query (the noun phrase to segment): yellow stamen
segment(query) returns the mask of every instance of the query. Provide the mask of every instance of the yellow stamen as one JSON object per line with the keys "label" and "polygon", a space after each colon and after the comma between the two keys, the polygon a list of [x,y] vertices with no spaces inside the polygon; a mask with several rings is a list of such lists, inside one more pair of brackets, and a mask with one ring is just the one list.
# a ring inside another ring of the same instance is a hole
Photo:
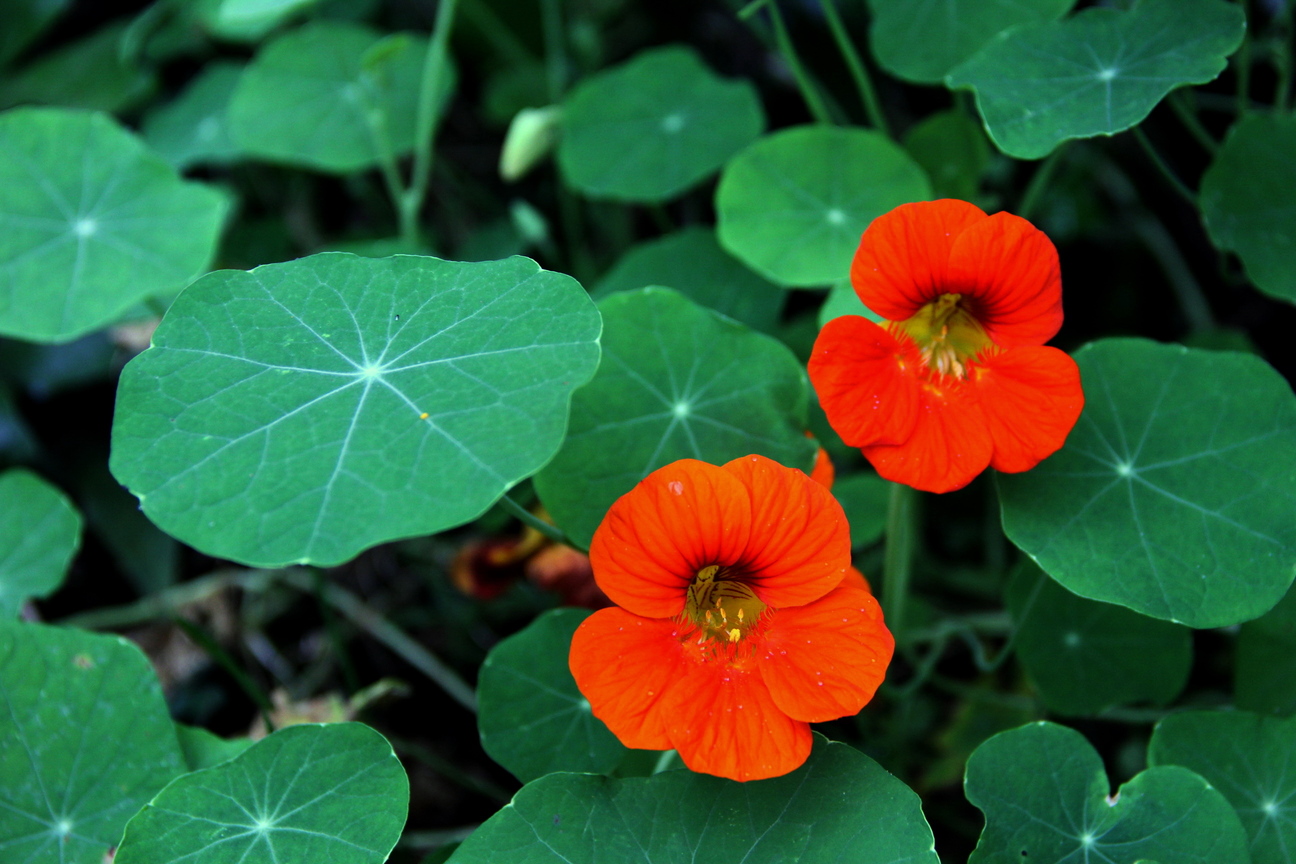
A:
{"label": "yellow stamen", "polygon": [[756,627],[766,606],[756,595],[752,588],[736,574],[718,565],[710,565],[699,570],[687,590],[684,618],[698,627],[701,632],[699,644],[713,640],[721,644],[737,644]]}
{"label": "yellow stamen", "polygon": [[919,348],[923,362],[928,369],[938,374],[965,378],[968,374],[968,363],[994,344],[981,325],[966,307],[964,294],[946,293],[922,307],[911,319],[894,325],[914,340]]}

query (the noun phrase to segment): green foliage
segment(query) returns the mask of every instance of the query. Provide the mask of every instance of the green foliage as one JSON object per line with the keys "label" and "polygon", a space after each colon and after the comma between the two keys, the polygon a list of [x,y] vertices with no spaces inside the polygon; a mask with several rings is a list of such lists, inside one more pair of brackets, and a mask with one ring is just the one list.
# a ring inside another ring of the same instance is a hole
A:
{"label": "green foliage", "polygon": [[829,320],[846,315],[858,315],[876,323],[883,323],[883,319],[863,304],[848,278],[833,284],[819,312],[818,323],[821,329]]}
{"label": "green foliage", "polygon": [[54,591],[62,582],[72,558],[80,544],[82,520],[75,508],[59,490],[26,470],[16,469],[0,474],[0,618],[14,618],[26,599],[45,597]]}
{"label": "green foliage", "polygon": [[1067,139],[1116,134],[1141,122],[1167,93],[1181,85],[1211,82],[1225,66],[1225,58],[1238,48],[1245,30],[1245,17],[1240,6],[1218,0],[1144,0],[1128,11],[1093,7],[1061,21],[1025,25],[1001,33],[973,57],[950,72],[946,80],[949,87],[973,89],[989,135],[1004,153],[1023,159],[1042,158]]}
{"label": "green foliage", "polygon": [[1085,597],[1123,605],[1144,614],[1197,627],[1225,626],[1252,618],[1271,608],[1291,584],[1296,556],[1296,522],[1290,519],[1296,497],[1296,396],[1273,368],[1252,355],[1196,350],[1132,339],[1108,339],[1088,346],[1075,354],[1085,388],[1087,405],[1063,448],[1031,472],[999,476],[1005,533],[1063,586]]}
{"label": "green foliage", "polygon": [[204,729],[177,723],[176,732],[185,763],[191,772],[206,769],[226,762],[242,753],[255,742],[248,738],[224,739]]}
{"label": "green foliage", "polygon": [[1273,296],[1296,304],[1296,209],[1290,205],[1290,190],[1296,187],[1296,117],[1279,115],[1253,115],[1236,124],[1201,182],[1201,207],[1205,223],[1216,247],[1237,252],[1255,287]]}
{"label": "green foliage", "polygon": [[592,375],[598,359],[599,316],[577,282],[522,257],[472,265],[413,255],[371,260],[343,253],[324,253],[284,264],[209,274],[184,292],[154,336],[153,346],[130,363],[121,378],[111,468],[162,529],[213,555],[269,567],[296,561],[338,564],[381,541],[442,531],[477,517],[509,488],[547,462],[562,440],[570,393]]}
{"label": "green foliage", "polygon": [[873,16],[869,34],[870,45],[879,63],[888,71],[906,80],[924,83],[939,83],[948,72],[973,55],[996,34],[1016,25],[1057,19],[1074,6],[1075,0],[927,0],[868,0]]}
{"label": "green foliage", "polygon": [[991,150],[980,125],[961,110],[952,110],[934,114],[910,129],[903,138],[903,147],[924,170],[930,179],[934,198],[954,198],[970,200],[976,196],[981,178],[990,162]]}
{"label": "green foliage", "polygon": [[785,291],[754,273],[722,249],[711,229],[692,227],[631,247],[594,288],[590,294],[597,300],[619,291],[634,290],[650,286],[665,286],[681,292],[696,303],[728,316],[754,329],[769,333],[775,329],[784,303]]}
{"label": "green foliage", "polygon": [[0,268],[7,276],[0,283],[0,333],[37,341],[63,342],[115,321],[131,306],[153,296],[177,291],[210,263],[226,206],[224,197],[204,185],[180,181],[172,169],[145,149],[138,139],[105,115],[44,108],[24,108],[0,114]]}
{"label": "green foliage", "polygon": [[1064,589],[1028,561],[1016,570],[1005,597],[1017,628],[1016,649],[1022,664],[1049,708],[1063,714],[1094,714],[1108,707],[1138,700],[1162,705],[1176,698],[1186,683],[1192,662],[1191,633],[1184,627],[1138,614],[1120,606],[1084,599]]}
{"label": "green foliage", "polygon": [[560,609],[544,613],[525,629],[495,646],[482,665],[478,683],[479,723],[482,745],[491,757],[525,783],[556,771],[607,773],[618,765],[628,751],[594,714],[579,691],[568,667],[568,654],[573,632],[588,615],[588,610]]}
{"label": "green foliage", "polygon": [[484,824],[451,857],[454,864],[507,860],[520,864],[555,862],[637,861],[654,864],[693,860],[713,864],[782,862],[860,864],[936,864],[933,839],[916,795],[865,755],[847,746],[818,738],[808,762],[795,772],[780,778],[742,783],[676,770],[649,777],[618,780],[582,774],[552,774],[528,784],[509,804]]}
{"label": "green foliage", "polygon": [[109,848],[117,844],[128,819],[162,787],[185,770],[171,721],[154,672],[140,650],[121,638],[35,624],[0,622],[0,847],[6,862],[23,864],[101,864]]}
{"label": "green foliage", "polygon": [[16,71],[0,78],[0,108],[28,104],[42,104],[97,111],[120,111],[130,108],[148,96],[155,88],[155,76],[122,51],[126,30],[123,24],[109,26],[46,55]]}
{"label": "green foliage", "polygon": [[570,430],[559,454],[535,478],[536,490],[551,516],[576,543],[587,546],[608,508],[648,473],[679,458],[692,458],[718,464],[753,453],[808,471],[813,463],[815,444],[805,437],[808,390],[805,374],[786,346],[700,307],[672,290],[650,288],[610,295],[598,304],[604,320],[603,361],[593,380],[573,397]]}
{"label": "green foliage", "polygon": [[142,134],[145,142],[151,149],[180,171],[194,164],[232,162],[241,154],[230,138],[227,119],[227,108],[243,70],[242,65],[234,63],[212,63],[171,102],[150,113],[143,124]]}
{"label": "green foliage", "polygon": [[197,0],[196,5],[199,19],[212,34],[222,39],[253,42],[257,41],[291,18],[317,4],[320,0]]}
{"label": "green foliage", "polygon": [[[419,88],[427,42],[404,33],[383,36],[363,26],[322,20],[288,32],[265,45],[244,72],[228,107],[229,134],[236,145],[251,157],[341,174],[367,168],[406,152],[414,145]],[[446,77],[446,88],[435,96],[438,114],[443,109],[453,87],[451,75]]]}
{"label": "green foliage", "polygon": [[1142,860],[1173,861],[1182,864],[1237,864],[1248,861],[1246,836],[1236,814],[1218,790],[1189,770],[1178,767],[1154,767],[1141,772],[1111,796],[1102,759],[1079,732],[1050,723],[1039,722],[996,735],[978,747],[968,762],[965,786],[968,799],[985,813],[986,825],[969,864],[1014,861],[1104,861],[1113,864],[1133,864]]}
{"label": "green foliage", "polygon": [[832,492],[842,506],[850,526],[852,548],[859,549],[880,540],[886,527],[887,510],[892,484],[872,474],[857,474],[837,479],[832,488]]}
{"label": "green foliage", "polygon": [[408,808],[409,787],[405,772],[384,737],[359,723],[290,726],[274,733],[227,762],[179,778],[143,808],[129,823],[113,864],[150,864],[183,860],[204,864],[230,864],[251,860],[290,862],[326,861],[332,864],[382,864],[400,837]]}
{"label": "green foliage", "polygon": [[1241,626],[1238,636],[1235,659],[1235,701],[1239,708],[1260,712],[1290,714],[1296,711],[1296,591],[1290,590],[1274,608],[1264,615]]}
{"label": "green foliage", "polygon": [[802,126],[767,135],[740,153],[726,166],[716,193],[719,241],[728,251],[773,282],[789,286],[819,286],[833,283],[847,273],[861,234],[872,219],[903,203],[930,198],[930,186],[922,169],[901,149],[880,133],[856,128]]}
{"label": "green foliage", "polygon": [[671,199],[711,174],[764,131],[765,120],[758,97],[749,82],[724,80],[710,71],[690,47],[668,46],[640,53],[628,63],[586,78],[563,103],[562,139],[558,149],[558,163],[568,184],[587,195],[624,201],[653,202]]}
{"label": "green foliage", "polygon": [[0,64],[6,63],[56,21],[71,4],[72,0],[10,0],[5,7],[5,26],[0,29]]}
{"label": "green foliage", "polygon": [[1296,753],[1296,720],[1285,720],[1242,712],[1189,711],[1170,715],[1157,724],[1148,748],[1148,762],[1153,765],[1180,765],[1194,771],[1222,792],[1238,814],[1250,840],[1252,864],[1289,864],[1296,859],[1296,772],[1292,771]]}

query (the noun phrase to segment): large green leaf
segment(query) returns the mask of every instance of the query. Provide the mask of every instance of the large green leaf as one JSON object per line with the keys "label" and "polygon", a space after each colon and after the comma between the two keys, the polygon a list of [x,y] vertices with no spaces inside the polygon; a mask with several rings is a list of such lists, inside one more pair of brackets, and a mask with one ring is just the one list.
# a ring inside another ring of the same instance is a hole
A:
{"label": "large green leaf", "polygon": [[149,113],[145,119],[142,130],[143,138],[150,148],[178,169],[201,163],[226,163],[238,158],[241,154],[230,138],[227,119],[227,108],[242,73],[243,65],[227,62],[210,63],[173,101]]}
{"label": "large green leaf", "polygon": [[1296,207],[1292,190],[1296,188],[1296,115],[1250,115],[1235,124],[1211,166],[1202,177],[1200,197],[1205,224],[1214,243],[1221,249],[1236,251],[1250,278],[1261,291],[1296,304]]}
{"label": "large green leaf", "polygon": [[1296,860],[1296,719],[1286,720],[1242,712],[1191,711],[1169,715],[1157,724],[1148,747],[1148,762],[1153,765],[1180,765],[1197,773],[1223,793],[1237,813],[1250,839],[1251,860],[1256,864],[1293,864]]}
{"label": "large green leaf", "polygon": [[[112,112],[124,111],[143,100],[155,89],[156,77],[152,70],[140,64],[122,49],[128,28],[124,21],[118,21],[95,31],[83,38],[44,53],[18,71],[0,76],[0,109],[18,105],[43,104],[70,108]],[[2,6],[7,15],[11,3]]]}
{"label": "large green leaf", "polygon": [[1143,0],[1130,11],[1090,8],[1064,20],[1026,25],[1003,32],[969,60],[951,71],[946,80],[949,87],[973,89],[989,134],[1003,152],[1028,160],[1044,156],[1066,139],[1116,134],[1141,122],[1167,93],[1182,85],[1210,82],[1225,68],[1227,56],[1238,47],[1245,31],[1245,16],[1240,6],[1220,0]]}
{"label": "large green leaf", "polygon": [[0,618],[13,618],[27,598],[48,596],[60,585],[80,542],[82,520],[75,508],[59,490],[28,471],[15,469],[0,475]]}
{"label": "large green leaf", "polygon": [[1243,624],[1239,630],[1235,658],[1235,702],[1239,708],[1266,713],[1291,714],[1296,711],[1296,590],[1290,590],[1274,608],[1261,617]]}
{"label": "large green leaf", "polygon": [[166,784],[185,771],[176,737],[155,673],[141,651],[124,639],[35,624],[0,622],[0,858],[9,864],[101,864],[133,814]]}
{"label": "large green leaf", "polygon": [[168,312],[149,349],[127,364],[119,384],[111,465],[114,475],[140,498],[146,514],[164,530],[207,553],[260,566],[277,566],[294,561],[336,565],[375,543],[444,530],[474,518],[553,455],[563,439],[570,393],[591,376],[598,361],[599,315],[578,282],[521,258],[472,264],[415,256],[369,259],[343,253],[324,253],[288,263],[209,274],[185,291]]}
{"label": "large green leaf", "polygon": [[1086,395],[1085,409],[1062,449],[1029,473],[999,476],[1004,528],[1010,538],[1065,587],[1084,597],[1124,605],[1141,613],[1198,627],[1225,626],[1256,617],[1272,607],[1292,583],[1296,553],[1296,399],[1287,383],[1267,363],[1252,355],[1189,349],[1134,339],[1108,339],[1087,346],[1076,354]]}
{"label": "large green leaf", "polygon": [[331,864],[382,864],[400,836],[408,810],[409,788],[405,772],[385,738],[360,723],[293,725],[272,734],[233,759],[177,779],[130,820],[113,864],[168,864],[187,860],[199,864],[235,864],[239,862],[327,862]]}
{"label": "large green leaf", "polygon": [[919,83],[938,83],[952,69],[970,57],[996,34],[1015,25],[1056,19],[1067,12],[1076,0],[868,0],[873,15],[870,28],[870,46],[879,64],[898,77]]}
{"label": "large green leaf", "polygon": [[568,184],[589,195],[626,201],[656,202],[672,198],[719,169],[729,158],[761,134],[766,123],[759,98],[749,81],[721,79],[709,70],[692,49],[684,46],[668,46],[642,52],[627,63],[589,77],[574,89],[563,105],[562,135],[557,161]]}
{"label": "large green leaf", "polygon": [[[321,21],[291,31],[266,44],[243,74],[228,108],[230,136],[250,156],[342,174],[370,167],[380,162],[385,148],[398,155],[414,146],[418,99],[427,41],[404,33],[382,37],[363,26],[339,22]],[[453,84],[447,75],[437,99],[443,105]]]}
{"label": "large green leaf", "polygon": [[1186,683],[1192,662],[1191,632],[1182,626],[1144,616],[1120,606],[1084,599],[1064,589],[1028,561],[1014,573],[1006,597],[1017,630],[1016,647],[1019,659],[1050,709],[1065,714],[1092,714],[1110,706],[1141,700],[1163,705],[1175,698]]}
{"label": "large green leaf", "polygon": [[719,464],[754,452],[808,472],[817,448],[805,435],[808,392],[804,371],[789,350],[780,343],[700,307],[672,290],[652,288],[610,295],[598,304],[604,318],[603,362],[593,380],[573,396],[571,429],[557,457],[535,477],[536,489],[551,516],[579,544],[587,546],[608,508],[648,473],[683,457]]}
{"label": "large green leaf", "polygon": [[805,126],[787,129],[762,138],[739,154],[725,167],[716,194],[719,240],[727,250],[774,282],[790,286],[825,286],[845,277],[863,231],[874,218],[904,203],[930,198],[930,187],[924,171],[901,149],[882,134],[867,129]]}
{"label": "large green leaf", "polygon": [[569,670],[568,657],[572,635],[590,612],[580,609],[557,609],[545,613],[519,633],[501,642],[491,651],[481,667],[478,684],[478,720],[483,749],[524,783],[555,771],[605,773],[615,768],[628,751],[600,720],[593,716],[589,702],[581,695]]}
{"label": "large green leaf", "polygon": [[206,268],[214,252],[226,204],[220,194],[200,184],[181,181],[170,167],[146,150],[137,138],[106,116],[57,109],[25,108],[0,114],[0,333],[32,341],[62,342],[115,321],[126,309],[150,296],[177,291]]}
{"label": "large green leaf", "polygon": [[965,788],[968,799],[985,814],[986,825],[968,864],[1000,864],[1004,862],[1103,862],[1107,864],[1131,864],[1143,860],[1189,864],[1246,864],[1249,860],[1244,829],[1226,799],[1204,779],[1182,767],[1154,767],[1141,772],[1112,795],[1101,757],[1079,732],[1056,724],[1039,722],[996,735],[978,747],[967,763]]}
{"label": "large green leaf", "polygon": [[451,857],[453,864],[508,861],[512,864],[622,864],[674,864],[690,860],[710,864],[768,864],[793,861],[806,864],[937,864],[931,831],[921,811],[919,799],[911,790],[859,751],[817,736],[814,749],[805,765],[785,777],[741,783],[678,769],[646,778],[615,780],[593,775],[553,774],[526,785],[510,804],[481,826]]}
{"label": "large green leaf", "polygon": [[619,291],[633,290],[651,286],[664,286],[678,290],[700,305],[713,309],[755,329],[770,332],[776,327],[784,303],[785,291],[756,274],[721,248],[712,229],[693,227],[632,247],[590,292],[597,300]]}

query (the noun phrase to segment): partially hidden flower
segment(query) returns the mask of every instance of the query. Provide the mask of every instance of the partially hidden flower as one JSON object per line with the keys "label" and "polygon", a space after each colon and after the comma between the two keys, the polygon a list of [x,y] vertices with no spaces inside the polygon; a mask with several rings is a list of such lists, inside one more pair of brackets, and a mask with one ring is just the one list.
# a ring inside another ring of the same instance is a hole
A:
{"label": "partially hidden flower", "polygon": [[851,568],[849,527],[840,506],[825,487],[800,472],[754,454],[720,466],[684,459],[653,472],[614,504],[593,537],[590,554],[597,583],[617,606],[593,613],[574,633],[569,667],[592,710],[628,748],[676,749],[689,769],[742,781],[779,776],[801,766],[811,750],[810,724],[857,713],[871,698],[884,676],[894,643],[864,579]]}
{"label": "partially hidden flower", "polygon": [[857,315],[832,319],[819,333],[808,371],[831,425],[848,445],[859,447],[882,477],[928,491],[943,492],[963,487],[988,466],[1008,473],[1028,470],[1061,447],[1084,406],[1078,367],[1066,353],[1044,345],[1062,325],[1061,280],[1057,252],[1047,236],[1020,217],[1003,212],[990,216],[964,200],[944,200],[903,205],[876,219],[864,233],[851,268],[851,281],[862,303],[888,323],[881,326]]}

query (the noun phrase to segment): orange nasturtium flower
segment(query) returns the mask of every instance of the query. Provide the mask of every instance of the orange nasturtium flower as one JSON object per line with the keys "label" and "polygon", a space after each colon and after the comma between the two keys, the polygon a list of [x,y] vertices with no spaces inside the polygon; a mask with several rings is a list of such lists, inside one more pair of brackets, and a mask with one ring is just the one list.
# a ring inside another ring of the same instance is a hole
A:
{"label": "orange nasturtium flower", "polygon": [[594,536],[590,552],[596,581],[617,606],[595,612],[575,632],[570,653],[571,672],[593,711],[627,747],[677,751],[689,769],[742,781],[779,776],[801,766],[812,748],[809,724],[855,714],[869,701],[884,676],[894,645],[876,601],[850,565],[850,532],[842,510],[826,488],[799,471],[753,454],[720,466],[684,459],[656,470],[614,504]]}
{"label": "orange nasturtium flower", "polygon": [[864,233],[851,268],[851,281],[863,304],[888,322],[882,327],[860,316],[844,316],[829,322],[819,334],[808,371],[831,425],[848,445],[859,447],[882,477],[927,491],[943,492],[961,488],[989,465],[1008,473],[1028,470],[1060,448],[1079,416],[1084,400],[1078,368],[1068,354],[1044,345],[1062,326],[1061,279],[1056,250],[1047,236],[1020,217],[1003,212],[990,216],[964,200],[944,200],[903,205],[876,219]]}

